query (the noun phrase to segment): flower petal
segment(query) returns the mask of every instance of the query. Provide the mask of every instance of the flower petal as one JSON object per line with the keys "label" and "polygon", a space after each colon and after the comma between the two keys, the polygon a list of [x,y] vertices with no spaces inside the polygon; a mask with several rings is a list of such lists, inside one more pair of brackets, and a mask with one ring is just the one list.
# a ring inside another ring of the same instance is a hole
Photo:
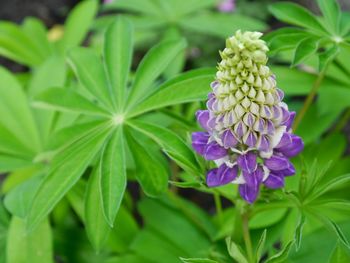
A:
{"label": "flower petal", "polygon": [[202,128],[206,130],[210,130],[209,126],[208,128],[209,115],[209,111],[207,110],[198,110],[196,113],[196,117],[198,122]]}
{"label": "flower petal", "polygon": [[192,146],[194,150],[198,153],[202,155],[204,155],[205,151],[209,138],[209,134],[206,132],[193,132],[192,135]]}
{"label": "flower petal", "polygon": [[257,155],[251,151],[245,154],[239,155],[237,159],[237,163],[240,168],[241,169],[249,173],[253,173],[256,170],[257,166]]}
{"label": "flower petal", "polygon": [[248,202],[248,203],[252,203],[257,199],[259,192],[259,185],[255,186],[250,186],[247,184],[242,184],[240,185],[239,186],[239,192],[242,198]]}
{"label": "flower petal", "polygon": [[287,158],[283,156],[276,155],[272,155],[269,159],[265,159],[264,162],[265,166],[271,170],[278,171],[284,170],[289,168],[291,164]]}
{"label": "flower petal", "polygon": [[222,164],[218,169],[214,169],[209,171],[207,175],[207,185],[210,187],[214,187],[224,185],[229,183],[233,181],[237,176],[238,170],[237,166],[235,166],[231,168],[226,165],[227,164]]}
{"label": "flower petal", "polygon": [[227,150],[218,144],[217,142],[213,141],[206,146],[204,154],[205,159],[210,160],[214,160],[219,159],[227,155]]}
{"label": "flower petal", "polygon": [[238,142],[233,133],[231,130],[232,129],[227,129],[227,130],[223,132],[222,137],[223,146],[226,148],[230,148],[236,146]]}
{"label": "flower petal", "polygon": [[285,176],[281,175],[270,173],[270,174],[267,179],[263,182],[265,186],[272,189],[276,189],[284,187],[285,183],[284,177]]}

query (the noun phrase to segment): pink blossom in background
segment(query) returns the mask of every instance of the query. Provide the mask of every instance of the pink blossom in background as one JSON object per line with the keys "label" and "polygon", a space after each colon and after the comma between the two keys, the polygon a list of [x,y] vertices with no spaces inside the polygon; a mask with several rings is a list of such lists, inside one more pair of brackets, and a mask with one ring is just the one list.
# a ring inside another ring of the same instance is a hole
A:
{"label": "pink blossom in background", "polygon": [[234,11],[236,6],[235,4],[235,0],[222,0],[220,4],[218,6],[218,10],[222,12],[230,12]]}
{"label": "pink blossom in background", "polygon": [[114,0],[103,0],[103,3],[106,4],[112,3]]}

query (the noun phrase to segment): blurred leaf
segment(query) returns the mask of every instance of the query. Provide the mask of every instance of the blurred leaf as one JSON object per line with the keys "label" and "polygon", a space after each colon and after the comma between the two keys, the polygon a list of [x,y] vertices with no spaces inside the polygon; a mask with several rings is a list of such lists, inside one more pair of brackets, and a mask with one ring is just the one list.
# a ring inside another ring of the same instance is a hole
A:
{"label": "blurred leaf", "polygon": [[126,19],[122,17],[118,16],[115,20],[108,28],[105,34],[104,49],[104,57],[107,71],[111,87],[112,93],[112,97],[117,99],[117,105],[118,111],[122,109],[127,92],[127,83],[132,60],[133,44],[133,31],[132,24]]}
{"label": "blurred leaf", "polygon": [[302,237],[303,232],[303,228],[305,224],[305,216],[302,214],[300,217],[295,233],[295,245],[297,252],[300,249]]}
{"label": "blurred leaf", "polygon": [[151,86],[156,79],[160,76],[167,67],[174,59],[178,53],[186,47],[186,43],[183,39],[179,40],[162,42],[150,49],[140,63],[135,74],[135,79],[128,98],[128,107],[131,107],[142,99],[150,94],[153,90]]}
{"label": "blurred leaf", "polygon": [[333,229],[337,235],[340,241],[349,249],[350,247],[349,241],[347,239],[345,235],[337,223],[331,220],[329,220],[330,224],[331,224]]}
{"label": "blurred leaf", "polygon": [[263,251],[266,240],[266,236],[267,230],[265,229],[262,234],[258,243],[256,250],[256,260],[258,261],[260,260],[262,255],[263,255]]}
{"label": "blurred leaf", "polygon": [[31,37],[29,37],[15,24],[10,22],[6,22],[2,21],[0,24],[0,55],[4,56],[19,63],[29,66],[36,66],[40,64],[43,60],[43,58],[36,46],[32,41]]}
{"label": "blurred leaf", "polygon": [[181,258],[180,256],[181,261],[185,263],[217,263],[219,262],[210,259],[200,258]]}
{"label": "blurred leaf", "polygon": [[198,70],[193,70],[182,74],[166,82],[156,89],[154,93],[141,102],[129,113],[129,117],[137,115],[159,108],[177,104],[195,101],[204,100],[210,91],[210,82],[214,80],[215,73],[213,69],[200,69]]}
{"label": "blurred leaf", "polygon": [[158,16],[156,15],[162,14],[161,9],[160,9],[158,4],[155,2],[151,0],[145,0],[141,1],[135,0],[117,0],[119,1],[114,1],[104,6],[105,9],[108,10],[118,9],[128,11],[146,14],[153,16]]}
{"label": "blurred leaf", "polygon": [[108,86],[105,74],[105,71],[99,56],[98,56],[94,50],[86,48],[73,48],[68,54],[68,62],[80,82],[89,92],[92,95],[104,104],[99,106],[106,106],[108,110],[114,109],[112,100],[112,96],[111,91]]}
{"label": "blurred leaf", "polygon": [[181,19],[179,22],[181,27],[187,30],[213,36],[222,38],[226,38],[233,35],[236,30],[252,30],[263,31],[266,27],[265,23],[258,20],[250,17],[237,14],[228,14],[209,12],[204,13],[197,15],[190,15]]}
{"label": "blurred leaf", "polygon": [[334,33],[338,33],[339,31],[340,13],[341,11],[339,6],[337,0],[317,0],[318,5],[322,13],[325,18],[327,23],[330,27],[331,29]]}
{"label": "blurred leaf", "polygon": [[339,47],[336,45],[333,46],[333,47],[325,51],[319,55],[319,72],[322,72],[333,59],[338,55],[339,51]]}
{"label": "blurred leaf", "polygon": [[160,162],[160,160],[150,154],[143,145],[140,144],[137,139],[128,134],[127,139],[128,145],[132,153],[137,169],[136,177],[138,181],[141,185],[143,190],[149,196],[158,196],[162,194],[166,191],[168,182],[168,172]]}
{"label": "blurred leaf", "polygon": [[7,247],[6,251],[7,253],[7,263],[26,263],[30,262],[43,263],[48,263],[53,262],[53,254],[52,237],[50,225],[48,220],[46,219],[39,224],[35,231],[28,233],[26,229],[26,225],[25,221],[17,217],[13,217],[10,226],[8,234]]}
{"label": "blurred leaf", "polygon": [[35,176],[17,186],[13,189],[6,195],[4,200],[4,204],[8,211],[10,211],[12,215],[24,219],[27,215],[29,211],[33,199],[39,186],[42,181],[42,176]]}
{"label": "blurred leaf", "polygon": [[226,238],[226,243],[228,251],[231,257],[237,261],[239,263],[248,263],[248,261],[242,250],[240,246],[233,242],[230,238]]}
{"label": "blurred leaf", "polygon": [[122,201],[124,194],[127,182],[126,172],[125,155],[125,151],[123,129],[121,126],[117,126],[116,130],[111,139],[107,142],[105,147],[102,153],[99,168],[99,188],[102,199],[103,212],[107,221],[111,227],[113,227],[114,221]]}
{"label": "blurred leaf", "polygon": [[33,230],[41,221],[54,207],[70,189],[74,186],[97,153],[101,148],[101,147],[109,133],[104,126],[100,126],[90,131],[88,135],[74,142],[62,151],[53,159],[51,167],[39,188],[28,216],[28,228]]}
{"label": "blurred leaf", "polygon": [[292,66],[299,64],[304,61],[310,56],[316,52],[318,48],[318,43],[319,39],[314,38],[310,37],[312,38],[306,38],[300,41],[297,46],[294,53],[294,57],[293,59]]}
{"label": "blurred leaf", "polygon": [[340,243],[338,243],[335,248],[333,252],[329,261],[329,263],[341,263],[350,262],[350,249],[347,247],[346,247]]}
{"label": "blurred leaf", "polygon": [[98,4],[96,0],[86,0],[79,3],[70,13],[65,23],[64,30],[64,34],[62,40],[63,47],[67,50],[72,47],[80,45],[85,38],[92,22],[97,12]]}
{"label": "blurred leaf", "polygon": [[6,83],[6,85],[0,85],[0,114],[1,118],[0,120],[0,124],[7,128],[11,133],[19,139],[22,144],[31,149],[34,154],[41,148],[38,132],[25,95],[21,87],[14,77],[6,70],[0,67],[0,79],[1,83]]}
{"label": "blurred leaf", "polygon": [[98,164],[94,169],[90,176],[88,183],[86,192],[85,201],[84,212],[85,224],[87,235],[95,251],[99,253],[106,243],[111,229],[107,222],[103,213],[103,209],[101,195],[99,190],[100,178],[100,168]]}
{"label": "blurred leaf", "polygon": [[19,169],[27,167],[32,165],[32,161],[30,160],[23,159],[18,157],[14,157],[9,155],[0,155],[0,173],[4,173]]}
{"label": "blurred leaf", "polygon": [[275,3],[269,7],[270,12],[278,19],[284,22],[303,27],[316,31],[318,33],[324,34],[325,31],[321,24],[317,20],[316,16],[309,12],[308,10],[297,4],[289,2],[283,2],[279,3]]}
{"label": "blurred leaf", "polygon": [[[255,215],[250,219],[249,224],[249,228],[251,229],[266,228],[266,227],[274,224],[281,220],[285,215],[287,211],[287,208],[279,208],[281,209],[266,210],[268,211],[261,212]],[[263,207],[263,204],[260,206]],[[256,206],[259,207],[259,206],[260,205]]]}
{"label": "blurred leaf", "polygon": [[67,194],[66,197],[74,211],[78,216],[81,221],[81,222],[85,222],[84,211],[84,199],[87,186],[87,184],[85,180],[81,179],[76,184]]}
{"label": "blurred leaf", "polygon": [[290,241],[280,252],[273,256],[269,258],[266,262],[267,263],[280,263],[285,262],[285,261],[288,257],[289,252],[293,244],[293,241]]}

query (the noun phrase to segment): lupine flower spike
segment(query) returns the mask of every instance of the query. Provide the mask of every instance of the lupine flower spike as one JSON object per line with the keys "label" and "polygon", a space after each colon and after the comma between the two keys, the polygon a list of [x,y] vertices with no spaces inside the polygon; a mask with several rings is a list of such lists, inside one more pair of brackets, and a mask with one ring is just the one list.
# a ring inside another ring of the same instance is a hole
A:
{"label": "lupine flower spike", "polygon": [[207,110],[199,110],[196,114],[198,122],[205,131],[192,133],[192,145],[196,152],[204,156],[205,160],[213,160],[217,167],[207,172],[207,186],[212,187],[219,186],[231,183],[238,184],[241,197],[250,203],[254,202],[258,196],[261,183],[268,188],[274,189],[283,187],[285,183],[285,177],[295,174],[295,169],[289,158],[297,155],[304,147],[302,139],[292,133],[291,126],[295,116],[295,112],[290,112],[287,105],[282,101],[284,94],[276,85],[276,79],[266,64],[268,59],[266,53],[268,49],[265,42],[260,39],[263,33],[255,32],[245,32],[237,31],[234,37],[227,38],[226,47],[220,54],[222,61],[219,63],[215,81],[211,83],[212,92],[208,94]]}

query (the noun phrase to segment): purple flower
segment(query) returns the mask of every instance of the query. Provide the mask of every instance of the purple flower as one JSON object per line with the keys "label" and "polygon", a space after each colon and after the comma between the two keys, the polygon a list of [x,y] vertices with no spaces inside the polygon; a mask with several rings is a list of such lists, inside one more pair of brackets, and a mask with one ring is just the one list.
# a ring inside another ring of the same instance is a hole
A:
{"label": "purple flower", "polygon": [[221,1],[218,6],[218,10],[221,12],[228,13],[234,11],[236,6],[235,4],[235,0],[221,0]]}
{"label": "purple flower", "polygon": [[237,31],[235,35],[226,41],[226,47],[220,54],[223,60],[219,63],[216,80],[211,83],[212,92],[208,94],[207,109],[198,111],[196,115],[198,123],[206,132],[196,132],[192,134],[192,145],[196,152],[202,155],[207,160],[214,160],[218,167],[209,171],[207,175],[207,186],[214,187],[231,183],[238,184],[241,197],[249,203],[253,203],[258,197],[261,185],[273,189],[284,187],[285,183],[285,177],[295,175],[295,169],[289,158],[293,157],[300,153],[304,147],[302,139],[292,133],[291,129],[295,116],[295,112],[290,112],[287,105],[282,101],[285,93],[276,86],[276,78],[267,66],[267,46],[260,38],[262,34],[257,32],[243,32]]}

